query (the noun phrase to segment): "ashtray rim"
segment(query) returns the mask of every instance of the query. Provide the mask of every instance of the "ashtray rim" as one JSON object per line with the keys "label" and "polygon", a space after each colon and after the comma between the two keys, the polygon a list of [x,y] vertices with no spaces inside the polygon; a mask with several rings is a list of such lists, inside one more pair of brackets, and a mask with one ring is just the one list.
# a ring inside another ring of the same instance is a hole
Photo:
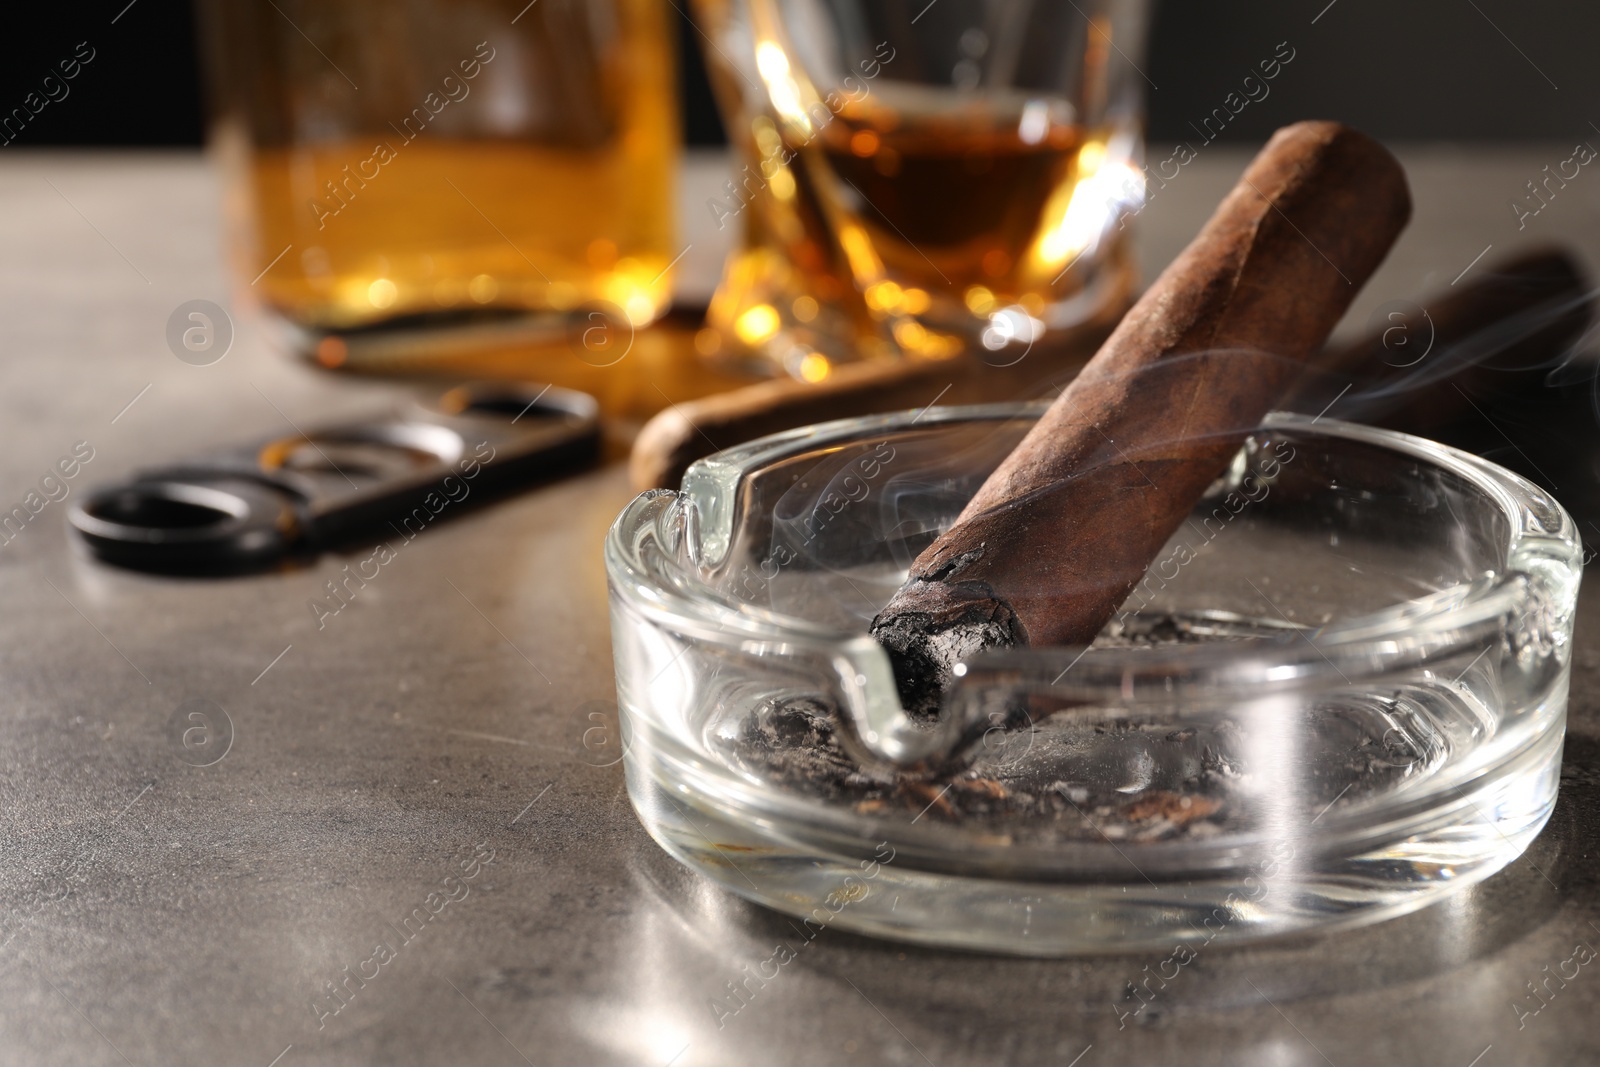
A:
{"label": "ashtray rim", "polygon": [[[650,489],[636,498],[614,523],[606,538],[608,564],[627,565],[624,537],[630,512],[639,504],[671,494],[692,503],[694,528],[687,548],[694,563],[711,568],[721,563],[730,545],[736,514],[722,503],[736,498],[738,482],[752,471],[803,452],[847,443],[878,431],[895,432],[912,426],[969,421],[1008,421],[1044,413],[1047,402],[955,406],[834,420],[769,435],[700,459],[690,466],[679,490]],[[1448,467],[1469,480],[1499,504],[1512,534],[1505,550],[1509,559],[1527,542],[1566,544],[1573,564],[1581,563],[1582,549],[1575,524],[1561,505],[1537,485],[1500,465],[1455,448],[1417,436],[1335,419],[1272,411],[1257,429],[1307,430],[1387,448]],[[1398,624],[1412,630],[1425,620],[1407,607],[1418,603],[1417,598],[1367,614],[1349,618],[1317,630],[1319,646],[1337,648],[1349,642],[1380,640]],[[852,634],[742,603],[740,623],[748,623],[760,636],[777,640],[796,635],[847,638]],[[1501,572],[1493,583],[1467,591],[1461,585],[1438,593],[1466,592],[1466,601],[1451,599],[1436,610],[1456,612],[1471,604],[1493,609],[1504,605],[1485,602],[1507,596],[1507,575]],[[707,615],[704,602],[665,587],[659,589],[661,606],[675,608],[685,616],[727,625],[730,621],[722,610]],[[1525,516],[1536,515],[1542,531],[1531,530]],[[1007,654],[1025,655],[1052,650],[1028,649]]]}
{"label": "ashtray rim", "polygon": [[[882,759],[902,725],[866,699],[889,693],[893,712],[903,719],[885,654],[870,637],[753,607],[695,598],[656,580],[632,551],[635,537],[643,528],[682,539],[691,563],[714,567],[722,558],[695,549],[717,523],[731,534],[739,481],[753,471],[798,454],[918,426],[1037,417],[1045,403],[953,407],[834,421],[772,435],[703,459],[691,467],[680,491],[652,490],[626,507],[606,537],[606,564],[612,588],[634,611],[685,636],[831,654],[845,700],[841,725],[867,737],[866,759]],[[1213,694],[1307,691],[1355,676],[1376,677],[1401,665],[1394,650],[1402,645],[1441,658],[1459,654],[1467,640],[1499,640],[1505,614],[1527,606],[1539,586],[1559,585],[1559,576],[1528,574],[1508,566],[1495,574],[1316,629],[1316,641],[1296,654],[1291,677],[1273,679],[1270,672],[1284,668],[1287,644],[1260,640],[1180,646],[1154,657],[1146,651],[1099,649],[1077,682],[1080,687],[1131,699],[1130,677],[1150,677],[1162,683],[1170,705],[1174,671],[1193,670],[1187,684]],[[1505,560],[1529,558],[1573,575],[1581,574],[1581,546],[1567,512],[1538,486],[1493,463],[1423,438],[1320,417],[1273,412],[1259,429],[1308,432],[1377,446],[1448,468],[1472,483],[1500,508],[1506,519]],[[895,828],[905,839],[934,846],[938,835],[894,821],[829,807],[761,787],[732,768],[712,767],[694,747],[666,734],[652,741],[662,754],[699,775],[712,775],[751,807],[775,818],[799,820],[816,830],[858,837],[863,819]],[[1537,723],[1534,732],[1492,746],[1407,796],[1407,807],[1425,805],[1559,725],[1559,719]],[[1319,843],[1334,849],[1366,838],[1387,801],[1382,799],[1329,815],[1320,826]],[[1019,662],[1050,671],[1075,658],[1075,649],[1039,648],[988,654],[971,661],[973,685],[979,685],[989,667],[1010,668]],[[1150,846],[1197,859],[1216,845],[1198,842],[1164,842]],[[1566,630],[1577,588],[1569,582]],[[1236,835],[1229,843],[1249,846],[1249,835]]]}
{"label": "ashtray rim", "polygon": [[[1282,662],[1263,667],[1257,642],[1240,642],[1223,651],[1212,645],[1178,647],[1157,657],[1100,649],[1076,670],[1075,682],[1089,688],[1113,685],[1126,692],[1126,673],[1147,674],[1158,665],[1168,692],[1175,676],[1214,693],[1219,686],[1279,689],[1314,686],[1392,661],[1396,641],[1420,655],[1438,655],[1459,641],[1464,631],[1489,626],[1527,600],[1529,593],[1517,561],[1537,560],[1571,572],[1581,571],[1582,546],[1571,518],[1545,491],[1515,473],[1479,457],[1416,436],[1320,417],[1275,411],[1258,429],[1308,432],[1370,444],[1445,467],[1472,483],[1499,506],[1510,535],[1503,552],[1508,564],[1485,580],[1467,582],[1315,628],[1315,654],[1302,655],[1287,679]],[[605,540],[608,576],[641,610],[670,625],[700,630],[708,636],[733,631],[750,641],[839,646],[862,685],[852,687],[860,698],[850,709],[868,756],[907,763],[917,758],[919,739],[905,731],[887,657],[869,637],[743,603],[731,606],[711,595],[699,599],[659,581],[633,557],[628,544],[636,528],[669,497],[685,507],[684,547],[692,564],[711,569],[723,562],[732,539],[740,481],[750,473],[803,452],[835,447],[877,434],[966,421],[1010,421],[1043,413],[1046,403],[961,406],[837,420],[775,434],[721,452],[692,464],[679,491],[651,490],[624,509]],[[989,654],[969,664],[980,672],[985,664],[1030,665],[1039,672],[1060,669],[1074,649],[1032,648]],[[648,599],[632,596],[635,582],[652,590]]]}

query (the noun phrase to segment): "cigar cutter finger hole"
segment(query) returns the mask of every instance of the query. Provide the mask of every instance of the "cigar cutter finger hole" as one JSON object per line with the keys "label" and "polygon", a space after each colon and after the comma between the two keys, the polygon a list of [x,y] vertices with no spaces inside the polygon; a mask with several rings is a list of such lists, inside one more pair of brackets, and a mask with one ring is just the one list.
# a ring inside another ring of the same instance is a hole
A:
{"label": "cigar cutter finger hole", "polygon": [[142,569],[165,570],[219,570],[251,566],[283,554],[299,536],[300,524],[293,496],[264,482],[220,474],[170,477],[148,476],[133,482],[96,491],[69,510],[69,519],[96,555],[110,562]]}
{"label": "cigar cutter finger hole", "polygon": [[430,467],[455,463],[465,451],[461,434],[437,424],[397,421],[350,427],[281,439],[262,447],[259,460],[261,469],[269,474],[282,472],[316,480],[371,485],[403,478]]}

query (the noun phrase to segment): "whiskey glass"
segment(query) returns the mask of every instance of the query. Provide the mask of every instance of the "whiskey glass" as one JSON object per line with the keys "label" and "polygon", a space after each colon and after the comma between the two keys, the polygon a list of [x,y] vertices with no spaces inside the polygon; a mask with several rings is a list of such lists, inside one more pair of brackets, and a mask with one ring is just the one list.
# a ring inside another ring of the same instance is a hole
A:
{"label": "whiskey glass", "polygon": [[1124,220],[1142,204],[1142,61],[1146,0],[1087,0],[1065,4],[1003,0],[696,0],[712,82],[736,154],[734,175],[706,206],[719,228],[738,227],[738,238],[713,301],[702,352],[766,362],[808,380],[821,380],[840,361],[881,358],[948,358],[967,353],[1007,366],[1034,347],[1122,306],[1133,280]]}

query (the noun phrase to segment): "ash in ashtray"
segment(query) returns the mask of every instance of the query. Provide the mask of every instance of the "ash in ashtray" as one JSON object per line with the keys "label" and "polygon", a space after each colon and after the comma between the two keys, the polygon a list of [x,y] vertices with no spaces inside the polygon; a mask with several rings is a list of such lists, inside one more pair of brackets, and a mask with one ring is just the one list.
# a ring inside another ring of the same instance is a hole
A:
{"label": "ash in ashtray", "polygon": [[[846,804],[866,815],[902,814],[915,819],[960,824],[1018,844],[1070,839],[1147,841],[1215,833],[1226,811],[1225,782],[1238,773],[1224,757],[1199,741],[1194,730],[1173,731],[1170,726],[1119,724],[1039,731],[1027,729],[1004,733],[1005,741],[980,754],[970,769],[940,777],[863,771],[844,751],[836,732],[830,707],[811,697],[775,698],[754,710],[735,735],[720,742],[729,760],[783,790],[835,804]],[[1142,788],[1158,767],[1163,780],[1185,769],[1195,772],[1169,788]],[[1088,772],[1080,778],[1061,778],[1061,768],[1075,760]]]}
{"label": "ash in ashtray", "polygon": [[[1454,715],[1438,693],[1419,689],[1347,693],[1272,711],[1276,723],[1295,738],[1292,756],[1271,766],[1257,764],[1240,725],[1249,717],[1204,716],[1178,728],[1172,721],[1132,721],[1082,708],[1052,717],[1049,705],[1035,704],[1031,720],[1020,706],[986,735],[961,768],[941,775],[884,772],[859,767],[839,743],[835,709],[814,696],[791,696],[769,699],[715,741],[730,763],[792,794],[850,807],[861,813],[950,822],[1013,844],[1044,844],[1076,840],[1155,841],[1262,830],[1266,814],[1280,819],[1284,804],[1298,804],[1308,817],[1365,800],[1427,774],[1443,760],[1449,744],[1430,723]],[[1157,650],[1177,644],[1236,640],[1264,636],[1259,624],[1232,616],[1179,617],[1154,614],[1113,621],[1097,639],[1094,647]]]}

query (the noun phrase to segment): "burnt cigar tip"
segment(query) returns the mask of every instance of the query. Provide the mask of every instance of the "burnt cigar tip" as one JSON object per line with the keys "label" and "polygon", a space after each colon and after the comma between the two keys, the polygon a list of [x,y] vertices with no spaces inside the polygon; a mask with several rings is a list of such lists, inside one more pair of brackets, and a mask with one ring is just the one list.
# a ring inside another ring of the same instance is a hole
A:
{"label": "burnt cigar tip", "polygon": [[[871,633],[889,655],[904,709],[914,717],[931,717],[939,711],[942,694],[956,681],[955,664],[981,652],[1028,645],[1022,622],[1009,604],[985,590],[940,583],[915,582],[897,598],[895,608],[879,614],[872,622]],[[919,590],[927,595],[919,599]]]}

